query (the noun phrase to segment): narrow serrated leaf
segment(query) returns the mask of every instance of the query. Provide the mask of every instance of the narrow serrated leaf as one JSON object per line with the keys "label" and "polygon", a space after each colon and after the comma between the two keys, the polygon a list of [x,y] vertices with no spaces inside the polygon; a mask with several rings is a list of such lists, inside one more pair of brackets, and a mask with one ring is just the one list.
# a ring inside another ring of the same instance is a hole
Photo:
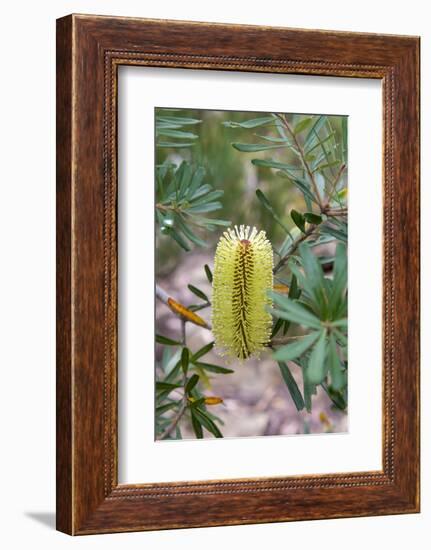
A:
{"label": "narrow serrated leaf", "polygon": [[304,233],[305,233],[305,220],[303,215],[296,211],[297,210],[292,209],[290,213],[292,219],[296,226]]}
{"label": "narrow serrated leaf", "polygon": [[192,426],[195,434],[198,439],[202,439],[203,437],[203,432],[202,427],[195,413],[192,408],[191,413]]}
{"label": "narrow serrated leaf", "polygon": [[185,390],[187,394],[191,394],[190,393],[199,381],[199,375],[195,374],[193,374],[188,380],[185,387]]}
{"label": "narrow serrated leaf", "polygon": [[315,214],[311,212],[307,212],[303,214],[303,215],[306,221],[311,224],[318,225],[321,223],[322,223],[322,217],[319,215]]}
{"label": "narrow serrated leaf", "polygon": [[320,384],[324,379],[326,375],[326,366],[325,362],[326,350],[326,331],[322,331],[318,340],[311,352],[306,373],[307,378],[310,383],[315,384]]}
{"label": "narrow serrated leaf", "polygon": [[189,284],[188,285],[188,289],[194,294],[198,297],[207,302],[209,302],[209,300],[206,294],[202,291],[193,285]]}
{"label": "narrow serrated leaf", "polygon": [[294,130],[293,130],[295,135],[299,134],[305,130],[311,123],[313,119],[313,117],[308,117],[301,120],[295,125]]}
{"label": "narrow serrated leaf", "polygon": [[261,117],[241,122],[231,121],[227,121],[223,122],[224,127],[237,128],[245,128],[247,129],[254,128],[268,124],[274,122],[274,118],[271,116],[267,116],[265,117]]}
{"label": "narrow serrated leaf", "polygon": [[282,147],[286,147],[288,146],[283,144],[277,145],[254,144],[236,143],[232,143],[232,146],[237,150],[241,152],[257,152],[266,150],[282,148]]}
{"label": "narrow serrated leaf", "polygon": [[329,370],[331,378],[331,385],[334,389],[338,391],[344,388],[346,384],[346,377],[344,372],[341,366],[341,362],[338,356],[337,352],[337,348],[334,335],[331,333],[329,337],[328,356]]}
{"label": "narrow serrated leaf", "polygon": [[315,343],[318,338],[320,334],[317,330],[303,337],[301,337],[293,343],[280,348],[273,354],[273,358],[279,361],[289,361],[301,356],[304,353]]}
{"label": "narrow serrated leaf", "polygon": [[208,280],[211,285],[213,281],[213,276],[211,270],[207,264],[205,264],[204,267],[205,273]]}
{"label": "narrow serrated leaf", "polygon": [[231,369],[230,369],[216,365],[211,364],[207,363],[198,362],[194,360],[193,363],[196,367],[201,368],[210,372],[212,372],[222,374],[229,374],[235,372]]}
{"label": "narrow serrated leaf", "polygon": [[181,345],[181,342],[174,340],[162,335],[158,334],[156,334],[156,341],[157,343],[171,346],[176,346]]}
{"label": "narrow serrated leaf", "polygon": [[202,425],[211,433],[217,438],[222,438],[223,436],[213,420],[209,417],[207,413],[201,409],[197,408],[194,409],[194,413]]}
{"label": "narrow serrated leaf", "polygon": [[189,351],[187,347],[183,348],[181,356],[181,364],[184,374],[186,374],[188,369],[189,363]]}
{"label": "narrow serrated leaf", "polygon": [[204,346],[200,349],[194,354],[192,356],[191,360],[192,362],[196,362],[199,358],[205,355],[214,348],[214,341],[213,341],[208,344]]}
{"label": "narrow serrated leaf", "polygon": [[293,401],[298,411],[301,411],[305,406],[305,404],[302,395],[296,382],[287,364],[283,362],[278,362],[279,367],[284,381],[288,389]]}

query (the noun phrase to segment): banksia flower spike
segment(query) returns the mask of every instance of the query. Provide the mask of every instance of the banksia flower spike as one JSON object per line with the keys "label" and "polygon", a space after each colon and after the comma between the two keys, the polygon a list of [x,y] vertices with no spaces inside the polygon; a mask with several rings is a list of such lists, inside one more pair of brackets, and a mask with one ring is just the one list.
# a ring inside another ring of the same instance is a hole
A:
{"label": "banksia flower spike", "polygon": [[269,343],[272,324],[272,318],[267,306],[271,306],[271,299],[267,296],[273,285],[273,257],[271,244],[267,239],[264,231],[258,232],[256,228],[234,226],[235,230],[227,230],[220,239],[216,250],[214,270],[212,302],[212,324],[216,345],[221,354],[242,360],[259,353]]}

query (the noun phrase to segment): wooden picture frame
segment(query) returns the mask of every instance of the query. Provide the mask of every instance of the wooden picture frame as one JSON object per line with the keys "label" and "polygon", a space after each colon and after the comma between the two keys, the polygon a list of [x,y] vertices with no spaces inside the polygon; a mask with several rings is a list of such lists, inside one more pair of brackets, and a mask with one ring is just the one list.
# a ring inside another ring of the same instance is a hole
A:
{"label": "wooden picture frame", "polygon": [[[69,534],[82,534],[270,522],[419,512],[419,38],[415,37],[216,24],[74,15],[57,20],[57,529]],[[119,485],[117,474],[117,261],[116,220],[117,174],[117,69],[121,65],[277,73],[380,79],[383,85],[384,168],[383,397],[382,471],[251,479],[135,485]]]}

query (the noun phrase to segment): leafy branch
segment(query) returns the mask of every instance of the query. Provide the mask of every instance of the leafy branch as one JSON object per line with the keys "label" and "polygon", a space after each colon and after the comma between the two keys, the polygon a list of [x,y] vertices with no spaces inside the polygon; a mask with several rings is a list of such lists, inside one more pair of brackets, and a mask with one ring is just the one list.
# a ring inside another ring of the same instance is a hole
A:
{"label": "leafy branch", "polygon": [[[264,117],[225,125],[231,127],[253,128],[260,127],[267,132],[253,135],[259,140],[254,143],[232,143],[234,148],[243,153],[254,153],[271,150],[288,150],[291,154],[291,160],[252,158],[251,163],[263,169],[276,170],[278,174],[287,179],[299,190],[305,200],[305,210],[280,213],[260,188],[256,192],[257,199],[286,234],[285,240],[276,252],[280,256],[273,269],[276,279],[288,289],[287,297],[275,292],[271,294],[275,305],[273,310],[274,322],[270,345],[275,350],[274,357],[297,408],[311,410],[311,399],[320,385],[338,408],[345,408],[347,401],[346,389],[347,303],[347,264],[344,245],[338,245],[335,258],[329,260],[334,279],[324,277],[322,261],[313,254],[312,247],[333,241],[347,243],[346,165],[347,155],[347,130],[346,119],[342,119],[340,136],[333,128],[328,116],[304,116],[273,113],[270,118]],[[303,379],[303,397],[290,370],[289,363],[300,369]],[[301,331],[308,330],[305,334],[286,335],[292,326]],[[290,280],[279,275],[287,268]],[[276,337],[281,329],[284,336]],[[271,133],[275,127],[278,135]]]}
{"label": "leafy branch", "polygon": [[[186,330],[188,322],[211,331],[211,325],[197,314],[197,310],[206,308],[211,305],[205,293],[194,285],[189,285],[190,290],[204,302],[197,305],[186,306],[171,297],[157,284],[156,289],[156,296],[162,302],[179,318],[181,329],[181,340],[174,340],[160,334],[156,335],[156,342],[162,345],[181,349],[181,356],[174,355],[175,365],[159,369],[156,384],[156,436],[157,440],[170,439],[175,431],[175,439],[181,438],[180,424],[187,416],[197,438],[203,438],[206,430],[215,437],[223,437],[218,425],[219,419],[208,411],[208,407],[219,405],[223,403],[223,399],[218,396],[210,395],[204,395],[200,387],[202,383],[207,389],[210,385],[210,376],[220,374],[224,375],[232,373],[232,369],[202,361],[203,357],[213,349],[214,342],[205,345],[194,353],[188,346]],[[206,264],[205,271],[208,280],[212,280],[212,274],[210,268]],[[172,399],[170,395],[177,395]],[[174,411],[173,416],[168,416]]]}

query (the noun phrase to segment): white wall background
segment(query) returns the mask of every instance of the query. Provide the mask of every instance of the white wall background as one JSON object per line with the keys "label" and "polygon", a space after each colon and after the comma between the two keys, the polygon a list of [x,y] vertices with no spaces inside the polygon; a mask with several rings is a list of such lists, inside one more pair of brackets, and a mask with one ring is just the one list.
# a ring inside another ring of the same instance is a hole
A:
{"label": "white wall background", "polygon": [[[431,36],[427,3],[420,0],[376,2],[372,0],[350,3],[345,0],[309,0],[297,3],[271,0],[263,2],[220,0],[213,2],[194,0],[146,2],[135,0],[63,0],[36,2],[16,0],[3,4],[0,34],[2,58],[0,116],[1,146],[0,259],[0,361],[2,376],[0,400],[0,476],[0,517],[2,546],[8,549],[21,548],[56,549],[71,548],[150,548],[155,550],[169,548],[232,548],[239,545],[253,549],[271,545],[275,547],[332,548],[337,535],[350,550],[382,546],[397,550],[413,545],[419,549],[425,548],[431,519],[430,426],[431,401],[423,390],[422,420],[423,436],[422,514],[417,515],[174,531],[71,538],[54,531],[55,368],[55,194],[55,19],[71,12],[195,20],[422,35],[422,165],[423,319],[423,335],[431,330],[430,286],[426,283],[431,279],[431,221],[426,212],[431,206],[431,170],[426,153],[431,150],[430,98],[431,94]],[[423,338],[422,388],[430,388],[431,338]]]}

